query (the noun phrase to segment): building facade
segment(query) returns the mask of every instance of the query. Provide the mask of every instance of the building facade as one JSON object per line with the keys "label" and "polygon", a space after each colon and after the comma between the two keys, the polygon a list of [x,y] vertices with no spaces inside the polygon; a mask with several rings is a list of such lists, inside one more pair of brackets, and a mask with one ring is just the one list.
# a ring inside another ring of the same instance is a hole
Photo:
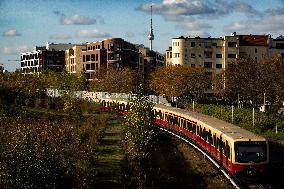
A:
{"label": "building facade", "polygon": [[27,52],[23,53],[21,53],[21,73],[26,74],[32,74],[36,73],[38,74],[45,70],[59,71],[63,71],[63,70],[65,66],[65,50],[75,45],[76,44],[58,44],[50,43],[52,44],[47,43],[45,47],[35,47],[34,51]]}
{"label": "building facade", "polygon": [[65,70],[70,73],[76,73],[80,72],[84,70],[83,59],[82,51],[84,48],[84,50],[86,49],[86,45],[76,45],[71,48],[66,50],[65,53]]}
{"label": "building facade", "polygon": [[198,67],[205,68],[212,81],[212,88],[207,91],[212,92],[215,75],[226,69],[229,63],[235,61],[240,58],[249,57],[257,62],[261,62],[265,59],[278,55],[284,58],[284,39],[274,39],[269,35],[238,35],[234,31],[230,36],[226,36],[218,38],[212,38],[210,37],[206,38],[194,37],[196,38],[184,37],[183,36],[176,38],[172,38],[172,47],[169,47],[166,51],[166,65],[186,65],[192,67]]}
{"label": "building facade", "polygon": [[86,72],[89,79],[95,79],[95,73],[102,68],[112,68],[121,69],[127,67],[134,69],[139,69],[139,62],[140,58],[139,52],[135,45],[128,42],[120,38],[111,38],[101,41],[87,43],[85,49],[82,49],[82,60],[83,68]]}
{"label": "building facade", "polygon": [[5,71],[4,66],[2,65],[0,65],[0,73],[4,73]]}
{"label": "building facade", "polygon": [[144,75],[144,80],[147,81],[149,77],[151,72],[155,70],[156,68],[163,67],[165,63],[165,56],[162,54],[156,51],[152,50],[150,50],[150,48],[145,47],[142,45],[137,45],[137,47],[139,50],[140,56],[141,54],[140,59],[139,63],[140,63],[139,69]]}
{"label": "building facade", "polygon": [[234,31],[230,36],[226,36],[218,38],[212,38],[210,37],[206,38],[194,37],[196,38],[185,37],[181,36],[181,37],[172,39],[172,47],[166,50],[166,65],[187,65],[193,67],[203,67],[218,72],[219,69],[225,69],[228,65],[228,63],[234,61],[239,58],[245,57],[249,57],[259,62],[263,61],[265,59],[273,56],[278,55],[284,56],[284,39],[274,39],[269,35],[238,35]]}

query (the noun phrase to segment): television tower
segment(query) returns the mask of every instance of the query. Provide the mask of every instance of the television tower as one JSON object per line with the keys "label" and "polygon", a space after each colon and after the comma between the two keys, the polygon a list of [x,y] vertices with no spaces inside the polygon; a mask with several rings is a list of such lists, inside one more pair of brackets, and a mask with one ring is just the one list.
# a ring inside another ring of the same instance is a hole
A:
{"label": "television tower", "polygon": [[151,7],[151,24],[150,35],[149,33],[148,38],[150,41],[150,50],[152,50],[152,42],[154,39],[153,29],[152,24],[152,4]]}

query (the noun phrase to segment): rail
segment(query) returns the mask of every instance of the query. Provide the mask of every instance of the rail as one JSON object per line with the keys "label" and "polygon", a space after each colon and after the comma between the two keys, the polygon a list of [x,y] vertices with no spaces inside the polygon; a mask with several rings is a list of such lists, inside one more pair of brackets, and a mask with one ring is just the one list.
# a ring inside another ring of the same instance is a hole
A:
{"label": "rail", "polygon": [[199,151],[200,152],[220,170],[223,174],[231,183],[236,189],[241,189],[240,185],[239,187],[238,185],[235,181],[233,177],[232,177],[227,173],[226,172],[218,163],[205,152],[200,148],[192,142],[191,141],[184,138],[170,131],[160,127],[158,127],[159,129],[164,131],[172,135],[173,135],[181,140],[182,140],[189,144]]}

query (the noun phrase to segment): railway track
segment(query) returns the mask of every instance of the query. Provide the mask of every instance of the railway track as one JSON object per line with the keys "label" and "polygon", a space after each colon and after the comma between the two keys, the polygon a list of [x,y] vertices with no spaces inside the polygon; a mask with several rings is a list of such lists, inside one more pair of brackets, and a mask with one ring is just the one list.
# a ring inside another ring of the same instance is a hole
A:
{"label": "railway track", "polygon": [[240,189],[244,188],[242,187],[236,182],[234,178],[229,175],[222,167],[222,166],[219,165],[217,161],[216,161],[200,148],[195,144],[191,141],[180,136],[175,133],[168,130],[164,129],[160,127],[158,127],[159,129],[172,135],[189,144],[204,155],[207,159],[215,165],[222,173],[231,183],[236,189]]}
{"label": "railway track", "polygon": [[241,179],[237,177],[231,175],[227,173],[227,172],[216,160],[211,157],[205,152],[197,145],[192,141],[181,136],[173,132],[163,128],[159,127],[158,127],[159,129],[172,135],[186,143],[189,144],[205,156],[208,160],[214,164],[217,168],[230,182],[236,189],[260,189],[273,188],[266,184],[266,185],[258,183],[251,183],[247,181]]}

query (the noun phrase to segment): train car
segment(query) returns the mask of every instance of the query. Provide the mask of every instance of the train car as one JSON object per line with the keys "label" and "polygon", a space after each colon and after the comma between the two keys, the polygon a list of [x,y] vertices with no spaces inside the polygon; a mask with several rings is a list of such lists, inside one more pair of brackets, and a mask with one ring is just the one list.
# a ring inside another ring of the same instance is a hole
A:
{"label": "train car", "polygon": [[[167,106],[158,104],[156,104],[153,111],[156,117],[155,124],[156,125],[193,141],[206,151],[209,155],[215,159],[231,174],[240,174],[253,175],[267,171],[269,160],[269,150],[268,141],[264,138],[232,124],[226,122],[209,116],[186,110]],[[127,101],[122,99],[102,99],[103,110],[108,110],[114,107],[125,113],[129,108],[127,105]]]}
{"label": "train car", "polygon": [[154,109],[156,117],[156,124],[164,128],[172,131],[195,142],[207,152],[213,158],[220,162],[220,164],[232,174],[242,174],[253,175],[267,171],[269,160],[269,149],[268,142],[266,139],[251,132],[234,125],[218,119],[205,115],[193,112],[190,111],[162,105],[156,105]]}
{"label": "train car", "polygon": [[100,110],[103,111],[115,111],[120,114],[126,114],[129,109],[129,107],[127,103],[127,100],[123,99],[105,98],[101,98],[100,101],[101,105]]}

